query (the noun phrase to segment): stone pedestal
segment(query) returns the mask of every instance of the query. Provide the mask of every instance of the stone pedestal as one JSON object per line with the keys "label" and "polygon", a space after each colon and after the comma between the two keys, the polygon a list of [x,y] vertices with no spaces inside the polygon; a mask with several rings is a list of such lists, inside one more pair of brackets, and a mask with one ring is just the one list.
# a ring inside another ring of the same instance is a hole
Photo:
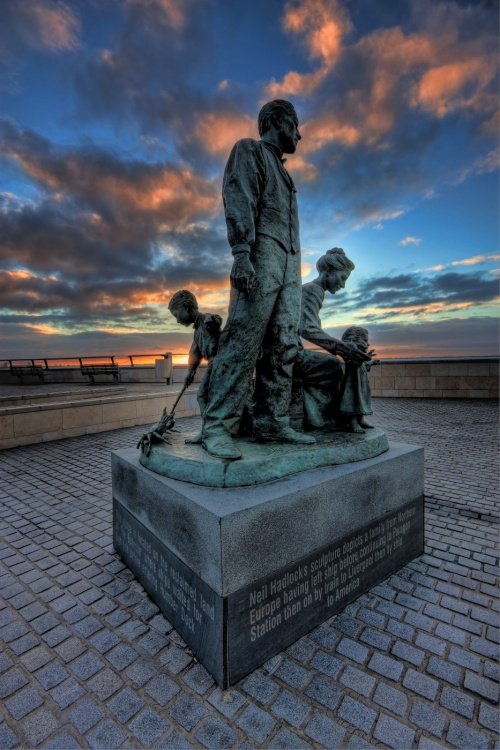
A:
{"label": "stone pedestal", "polygon": [[209,488],[164,477],[143,467],[134,448],[113,453],[114,544],[117,551],[199,659],[224,689],[237,681],[423,551],[423,448],[395,443],[381,456],[349,464],[314,469],[277,481],[251,487]]}

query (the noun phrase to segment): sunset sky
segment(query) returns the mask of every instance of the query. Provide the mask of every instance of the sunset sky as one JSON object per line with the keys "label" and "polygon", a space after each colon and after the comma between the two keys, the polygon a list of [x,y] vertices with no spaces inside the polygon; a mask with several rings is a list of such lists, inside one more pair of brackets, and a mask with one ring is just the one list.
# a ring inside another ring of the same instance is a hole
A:
{"label": "sunset sky", "polygon": [[288,98],[296,105],[303,138],[287,165],[297,184],[303,253],[303,280],[312,280],[316,259],[331,246],[342,246],[356,265],[345,290],[327,299],[322,325],[337,336],[350,324],[366,324],[379,354],[384,357],[497,354],[497,296],[500,277],[498,151],[498,3],[457,0],[299,0],[292,2],[253,0],[2,0],[0,30],[0,358],[184,351],[192,335],[178,326],[167,310],[168,299],[180,287],[196,292],[202,309],[227,315],[230,260],[220,193],[223,168],[233,142],[243,137],[256,137],[257,111],[268,98]]}

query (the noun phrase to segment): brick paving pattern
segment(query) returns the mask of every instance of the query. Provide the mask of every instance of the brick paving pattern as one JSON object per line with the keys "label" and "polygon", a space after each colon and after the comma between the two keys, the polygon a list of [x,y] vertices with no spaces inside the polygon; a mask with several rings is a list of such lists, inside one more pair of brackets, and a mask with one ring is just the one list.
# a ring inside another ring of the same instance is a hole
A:
{"label": "brick paving pattern", "polygon": [[[392,439],[426,446],[426,553],[373,589],[226,692],[220,690],[112,549],[110,450],[135,444],[143,426],[0,452],[0,641],[0,748],[170,748],[371,748],[493,748],[498,738],[498,513],[496,504],[497,410],[495,402],[400,399],[375,399],[375,420]],[[181,428],[192,427],[195,420],[185,420]]]}

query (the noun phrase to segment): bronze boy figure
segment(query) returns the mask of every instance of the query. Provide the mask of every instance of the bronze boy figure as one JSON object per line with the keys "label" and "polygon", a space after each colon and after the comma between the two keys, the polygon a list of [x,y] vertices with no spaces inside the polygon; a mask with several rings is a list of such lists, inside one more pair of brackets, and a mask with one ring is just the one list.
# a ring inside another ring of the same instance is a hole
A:
{"label": "bronze boy figure", "polygon": [[[211,372],[213,359],[218,350],[220,330],[222,318],[217,314],[200,313],[195,295],[187,290],[180,290],[173,295],[168,306],[171,313],[181,325],[188,326],[193,325],[194,329],[193,341],[189,352],[188,365],[188,373],[183,384],[187,387],[193,382],[196,371],[203,359],[207,360],[208,366],[200,382],[197,394],[197,398],[202,418],[206,408],[208,388]],[[186,441],[188,443],[201,444],[201,432]]]}

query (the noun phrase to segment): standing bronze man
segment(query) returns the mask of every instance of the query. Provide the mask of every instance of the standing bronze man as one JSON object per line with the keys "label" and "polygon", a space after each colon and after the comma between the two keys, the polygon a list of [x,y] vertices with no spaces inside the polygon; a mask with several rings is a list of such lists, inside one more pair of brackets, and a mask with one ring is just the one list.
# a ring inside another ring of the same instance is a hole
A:
{"label": "standing bronze man", "polygon": [[238,430],[244,406],[248,396],[254,368],[256,372],[254,418],[254,435],[258,440],[300,443],[314,443],[314,438],[291,429],[288,416],[291,394],[293,365],[297,353],[301,292],[300,239],[295,186],[283,163],[282,154],[295,152],[300,137],[297,115],[292,103],[276,99],[263,106],[259,114],[258,123],[261,140],[245,139],[235,143],[224,172],[223,195],[228,237],[234,258],[231,274],[231,296],[227,323],[221,335],[219,351],[214,360],[203,426],[203,445],[211,455],[228,459],[240,459],[241,453],[231,438]]}

